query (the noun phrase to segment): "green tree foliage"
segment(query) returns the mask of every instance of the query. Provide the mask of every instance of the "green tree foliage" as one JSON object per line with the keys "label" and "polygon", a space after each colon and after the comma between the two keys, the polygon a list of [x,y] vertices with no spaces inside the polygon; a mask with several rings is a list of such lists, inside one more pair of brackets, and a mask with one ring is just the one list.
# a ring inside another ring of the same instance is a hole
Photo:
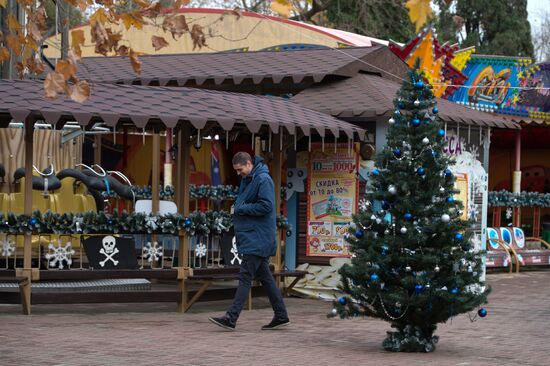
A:
{"label": "green tree foliage", "polygon": [[527,16],[527,0],[453,0],[448,6],[446,1],[438,0],[437,2],[441,10],[441,14],[438,20],[440,35],[444,41],[454,41],[459,40],[462,47],[475,46],[478,54],[483,54],[533,57],[534,53],[533,44],[531,38],[531,28]]}
{"label": "green tree foliage", "polygon": [[405,1],[395,0],[390,1],[372,0],[332,0],[329,5],[326,11],[326,15],[331,27],[351,32],[386,40],[391,39],[400,42],[405,42],[415,35],[414,25],[410,21],[407,9],[405,7]]}
{"label": "green tree foliage", "polygon": [[[47,17],[46,20],[46,25],[50,34],[53,34],[55,31],[56,9],[56,3],[52,0],[47,0],[43,3],[45,8]],[[69,28],[72,28],[81,25],[85,22],[85,16],[80,10],[73,6],[64,2],[63,3],[69,5]],[[58,25],[58,29],[61,29],[61,25]]]}
{"label": "green tree foliage", "polygon": [[[480,279],[483,272],[481,258],[482,252],[474,249],[471,222],[461,219],[463,204],[452,197],[458,192],[454,189],[455,178],[452,172],[452,162],[443,152],[445,134],[437,117],[437,106],[430,86],[424,84],[417,67],[402,85],[395,101],[395,112],[390,121],[387,145],[376,157],[376,167],[369,182],[370,187],[354,220],[355,227],[348,238],[353,254],[351,264],[341,267],[342,288],[346,295],[335,302],[334,314],[343,317],[366,316],[380,318],[389,322],[397,331],[389,334],[383,344],[384,348],[391,351],[430,352],[434,350],[438,337],[434,335],[437,325],[456,315],[470,311],[485,303],[489,290]],[[479,315],[486,315],[484,308]]]}

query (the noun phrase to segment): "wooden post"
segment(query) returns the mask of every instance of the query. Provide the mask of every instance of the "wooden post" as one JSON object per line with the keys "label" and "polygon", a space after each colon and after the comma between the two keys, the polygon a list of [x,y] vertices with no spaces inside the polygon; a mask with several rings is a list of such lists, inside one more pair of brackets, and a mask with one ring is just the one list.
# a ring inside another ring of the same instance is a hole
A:
{"label": "wooden post", "polygon": [[152,187],[152,214],[159,214],[159,194],[160,172],[160,136],[158,132],[154,132],[153,135],[152,158],[152,177],[151,181]]}
{"label": "wooden post", "polygon": [[512,222],[514,227],[521,227],[521,207],[514,207],[513,210],[513,217]]}
{"label": "wooden post", "polygon": [[99,134],[94,136],[94,164],[96,164],[101,165],[102,149],[102,136]]}
{"label": "wooden post", "polygon": [[[190,157],[190,125],[183,126],[178,135],[178,155],[177,162],[178,166],[177,175],[177,183],[176,190],[180,190],[177,203],[179,213],[186,217],[190,215],[190,198],[189,194],[190,178],[190,173],[188,165]],[[179,237],[179,243],[178,262],[179,267],[187,267],[189,263],[189,237],[185,231],[181,231]],[[187,310],[188,294],[187,281],[184,279],[179,281],[179,289],[181,294],[181,298],[178,302],[177,312],[184,312]]]}
{"label": "wooden post", "polygon": [[502,207],[500,206],[498,206],[493,208],[493,218],[492,225],[495,229],[496,228],[501,226],[501,221]]}
{"label": "wooden post", "polygon": [[[25,121],[25,174],[24,197],[24,214],[30,216],[32,213],[32,187],[33,165],[33,151],[34,143],[33,139],[34,127],[34,120],[29,117]],[[30,315],[31,311],[31,292],[32,270],[32,234],[24,234],[24,257],[23,270],[22,274],[28,279],[21,292],[23,308],[23,313],[26,315]]]}
{"label": "wooden post", "polygon": [[[274,185],[275,193],[275,203],[276,215],[279,216],[281,207],[281,195],[282,173],[282,152],[281,139],[279,134],[275,134],[272,139],[273,143],[273,169],[272,173]],[[276,272],[280,271],[282,267],[281,252],[281,247],[280,232],[281,231],[277,230],[277,248],[275,260],[275,270]],[[282,129],[278,132],[282,134]],[[279,281],[276,282],[279,284]]]}
{"label": "wooden post", "polygon": [[541,216],[541,210],[540,206],[534,206],[533,217],[533,229],[532,236],[535,237],[540,238]]}

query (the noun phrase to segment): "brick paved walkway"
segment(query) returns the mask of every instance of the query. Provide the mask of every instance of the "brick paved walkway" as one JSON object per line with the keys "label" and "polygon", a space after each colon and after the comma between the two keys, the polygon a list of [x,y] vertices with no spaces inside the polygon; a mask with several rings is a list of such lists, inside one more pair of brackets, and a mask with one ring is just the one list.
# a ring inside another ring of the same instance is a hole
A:
{"label": "brick paved walkway", "polygon": [[548,344],[550,337],[550,271],[523,273],[516,275],[498,274],[487,277],[494,290],[488,308],[488,317],[471,323],[467,316],[462,315],[439,327],[440,342],[436,352],[429,354],[396,354],[383,351],[380,346],[388,324],[378,320],[350,320],[328,319],[324,316],[331,308],[330,304],[315,300],[287,299],[292,325],[286,329],[277,331],[259,331],[260,326],[270,320],[271,312],[265,299],[254,300],[257,310],[243,312],[237,331],[230,333],[222,331],[207,321],[207,316],[220,314],[228,302],[198,303],[188,315],[175,313],[171,304],[38,305],[33,308],[34,315],[28,317],[20,315],[20,306],[0,306],[0,365],[270,365],[519,365],[549,365]]}

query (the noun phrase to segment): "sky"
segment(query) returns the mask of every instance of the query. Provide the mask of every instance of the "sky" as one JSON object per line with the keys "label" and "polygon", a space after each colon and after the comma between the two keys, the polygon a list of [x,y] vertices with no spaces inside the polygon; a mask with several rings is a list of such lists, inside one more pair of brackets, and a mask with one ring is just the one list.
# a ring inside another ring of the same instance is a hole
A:
{"label": "sky", "polygon": [[540,24],[540,14],[541,10],[545,9],[550,12],[550,0],[528,0],[527,4],[528,16],[532,28],[537,28]]}

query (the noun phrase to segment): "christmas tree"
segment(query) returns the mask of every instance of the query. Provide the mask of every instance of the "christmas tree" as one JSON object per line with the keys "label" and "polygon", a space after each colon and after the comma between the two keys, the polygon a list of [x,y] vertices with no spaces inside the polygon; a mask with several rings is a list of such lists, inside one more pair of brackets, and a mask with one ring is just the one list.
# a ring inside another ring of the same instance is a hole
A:
{"label": "christmas tree", "polygon": [[459,192],[454,188],[455,177],[452,170],[452,161],[442,152],[446,133],[437,117],[438,111],[431,88],[417,68],[409,73],[394,101],[395,111],[390,119],[386,147],[376,157],[376,168],[372,173],[366,198],[360,201],[359,213],[355,216],[348,239],[353,253],[351,264],[341,267],[343,297],[339,298],[331,314],[343,317],[367,316],[387,320],[397,331],[389,333],[383,344],[384,348],[391,351],[432,352],[439,338],[434,333],[438,324],[458,315],[478,308],[478,315],[484,317],[487,313],[480,305],[485,303],[490,290],[480,280],[483,270],[481,259],[482,251],[474,250],[472,222],[461,219],[463,205],[453,197]]}

